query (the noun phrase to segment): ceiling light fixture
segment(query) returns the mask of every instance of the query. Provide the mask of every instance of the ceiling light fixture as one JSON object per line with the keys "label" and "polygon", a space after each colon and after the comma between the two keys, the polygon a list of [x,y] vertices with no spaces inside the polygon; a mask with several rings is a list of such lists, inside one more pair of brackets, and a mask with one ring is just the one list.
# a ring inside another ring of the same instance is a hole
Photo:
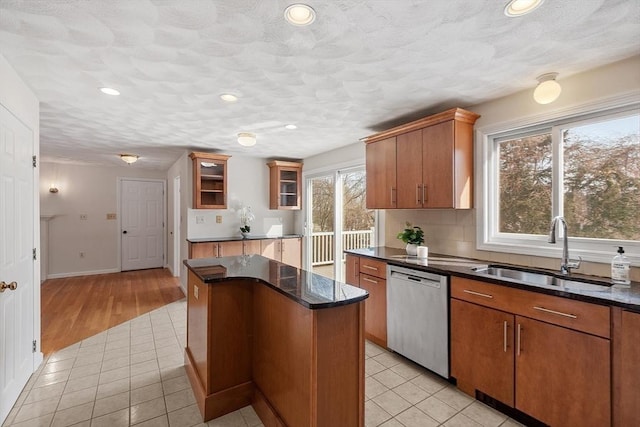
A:
{"label": "ceiling light fixture", "polygon": [[289,130],[293,130],[297,129],[297,126],[294,124],[288,124],[284,126],[285,128]]}
{"label": "ceiling light fixture", "polygon": [[505,15],[509,17],[517,17],[522,16],[531,12],[539,7],[545,0],[511,0],[506,6],[504,10]]}
{"label": "ceiling light fixture", "polygon": [[224,93],[220,95],[220,97],[223,101],[228,102],[230,103],[235,102],[238,100],[238,97],[235,95],[228,93]]}
{"label": "ceiling light fixture", "polygon": [[138,160],[139,156],[138,155],[128,154],[120,154],[120,158],[125,162],[128,164],[130,164],[134,163]]}
{"label": "ceiling light fixture", "polygon": [[116,96],[120,95],[120,93],[118,90],[108,87],[99,87],[100,91],[107,95]]}
{"label": "ceiling light fixture", "polygon": [[305,26],[309,25],[315,21],[316,15],[314,9],[309,6],[305,4],[297,3],[289,6],[285,9],[284,14],[285,19],[291,24],[297,26]]}
{"label": "ceiling light fixture", "polygon": [[239,144],[248,147],[254,146],[256,143],[257,139],[255,134],[247,132],[241,132],[237,134],[237,140]]}
{"label": "ceiling light fixture", "polygon": [[539,83],[535,89],[533,95],[535,101],[540,104],[548,104],[554,102],[559,96],[562,89],[559,83],[555,80],[558,75],[555,71],[551,73],[547,73],[537,77]]}

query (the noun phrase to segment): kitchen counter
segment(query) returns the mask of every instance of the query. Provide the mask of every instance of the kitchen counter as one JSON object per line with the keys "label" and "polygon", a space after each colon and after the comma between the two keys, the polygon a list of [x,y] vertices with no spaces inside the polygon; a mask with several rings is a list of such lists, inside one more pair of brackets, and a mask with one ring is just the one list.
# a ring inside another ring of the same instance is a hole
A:
{"label": "kitchen counter", "polygon": [[364,301],[369,295],[365,290],[329,279],[259,255],[242,255],[230,257],[192,259],[183,262],[188,267],[187,311],[187,342],[185,352],[185,368],[204,422],[251,404],[265,425],[298,426],[364,426]]}
{"label": "kitchen counter", "polygon": [[339,282],[314,273],[303,270],[257,255],[246,255],[231,257],[193,259],[183,261],[188,269],[192,272],[205,284],[210,284],[237,279],[246,279],[258,281],[303,306],[310,309],[321,309],[350,304],[364,300],[368,297],[368,293],[360,288]]}
{"label": "kitchen counter", "polygon": [[[432,254],[426,259],[420,259],[414,256],[408,256],[404,249],[384,247],[375,247],[371,248],[348,250],[344,252],[384,261],[390,264],[441,274],[446,274],[532,291],[604,305],[617,306],[640,313],[640,282],[634,282],[627,288],[612,286],[609,278],[583,275],[574,273],[564,279],[584,280],[588,283],[605,285],[609,287],[603,290],[575,289],[567,289],[549,285],[536,285],[508,278],[499,278],[474,271],[473,268],[482,267],[491,264],[507,265],[508,264],[443,255]],[[546,270],[523,267],[523,268],[558,275],[555,271]]]}
{"label": "kitchen counter", "polygon": [[282,239],[293,238],[301,238],[303,235],[295,234],[289,234],[285,235],[279,236],[255,235],[251,235],[247,237],[240,236],[226,237],[213,237],[191,238],[186,238],[187,242],[192,243],[219,242],[233,241],[252,240]]}

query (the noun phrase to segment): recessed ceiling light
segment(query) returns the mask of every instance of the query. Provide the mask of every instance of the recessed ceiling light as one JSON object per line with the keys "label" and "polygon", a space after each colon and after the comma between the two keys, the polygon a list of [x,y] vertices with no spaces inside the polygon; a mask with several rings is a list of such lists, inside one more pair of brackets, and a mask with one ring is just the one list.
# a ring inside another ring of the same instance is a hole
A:
{"label": "recessed ceiling light", "polygon": [[115,96],[120,95],[120,93],[118,90],[108,87],[101,87],[100,90],[102,92],[105,94]]}
{"label": "recessed ceiling light", "polygon": [[297,126],[294,124],[288,124],[284,126],[285,128],[289,130],[293,130],[297,129]]}
{"label": "recessed ceiling light", "polygon": [[232,94],[228,93],[224,93],[220,95],[220,97],[221,99],[226,102],[236,102],[238,99],[238,97]]}
{"label": "recessed ceiling light", "polygon": [[527,14],[531,12],[540,6],[545,0],[511,0],[507,5],[504,10],[505,15],[509,17],[516,17],[521,16]]}
{"label": "recessed ceiling light", "polygon": [[290,24],[298,26],[304,26],[309,25],[315,21],[316,15],[314,9],[309,6],[305,4],[292,4],[285,9],[284,14],[285,18]]}

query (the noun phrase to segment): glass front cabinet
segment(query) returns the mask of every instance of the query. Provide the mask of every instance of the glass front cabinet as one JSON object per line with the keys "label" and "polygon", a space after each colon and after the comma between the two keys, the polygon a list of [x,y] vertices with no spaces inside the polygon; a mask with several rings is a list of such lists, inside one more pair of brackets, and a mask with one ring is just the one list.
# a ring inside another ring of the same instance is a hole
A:
{"label": "glass front cabinet", "polygon": [[230,156],[217,154],[197,152],[192,152],[190,156],[193,162],[193,186],[194,190],[193,205],[194,209],[227,209],[227,161]]}
{"label": "glass front cabinet", "polygon": [[295,162],[279,161],[278,160],[267,163],[270,169],[270,209],[287,210],[297,210],[301,209],[301,179],[302,163]]}

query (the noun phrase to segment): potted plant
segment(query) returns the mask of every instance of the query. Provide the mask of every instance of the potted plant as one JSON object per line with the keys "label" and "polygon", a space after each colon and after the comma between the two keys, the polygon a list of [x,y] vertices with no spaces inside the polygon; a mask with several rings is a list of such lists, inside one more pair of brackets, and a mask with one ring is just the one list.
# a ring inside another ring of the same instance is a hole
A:
{"label": "potted plant", "polygon": [[407,244],[406,251],[408,255],[417,256],[417,246],[418,246],[424,243],[424,233],[420,226],[413,226],[408,222],[406,222],[406,228],[402,232],[398,233],[397,238],[401,240]]}
{"label": "potted plant", "polygon": [[243,206],[242,208],[238,210],[238,214],[240,219],[241,226],[240,227],[241,234],[246,238],[250,235],[251,228],[250,223],[255,219],[255,215],[251,212],[251,207],[247,206]]}

